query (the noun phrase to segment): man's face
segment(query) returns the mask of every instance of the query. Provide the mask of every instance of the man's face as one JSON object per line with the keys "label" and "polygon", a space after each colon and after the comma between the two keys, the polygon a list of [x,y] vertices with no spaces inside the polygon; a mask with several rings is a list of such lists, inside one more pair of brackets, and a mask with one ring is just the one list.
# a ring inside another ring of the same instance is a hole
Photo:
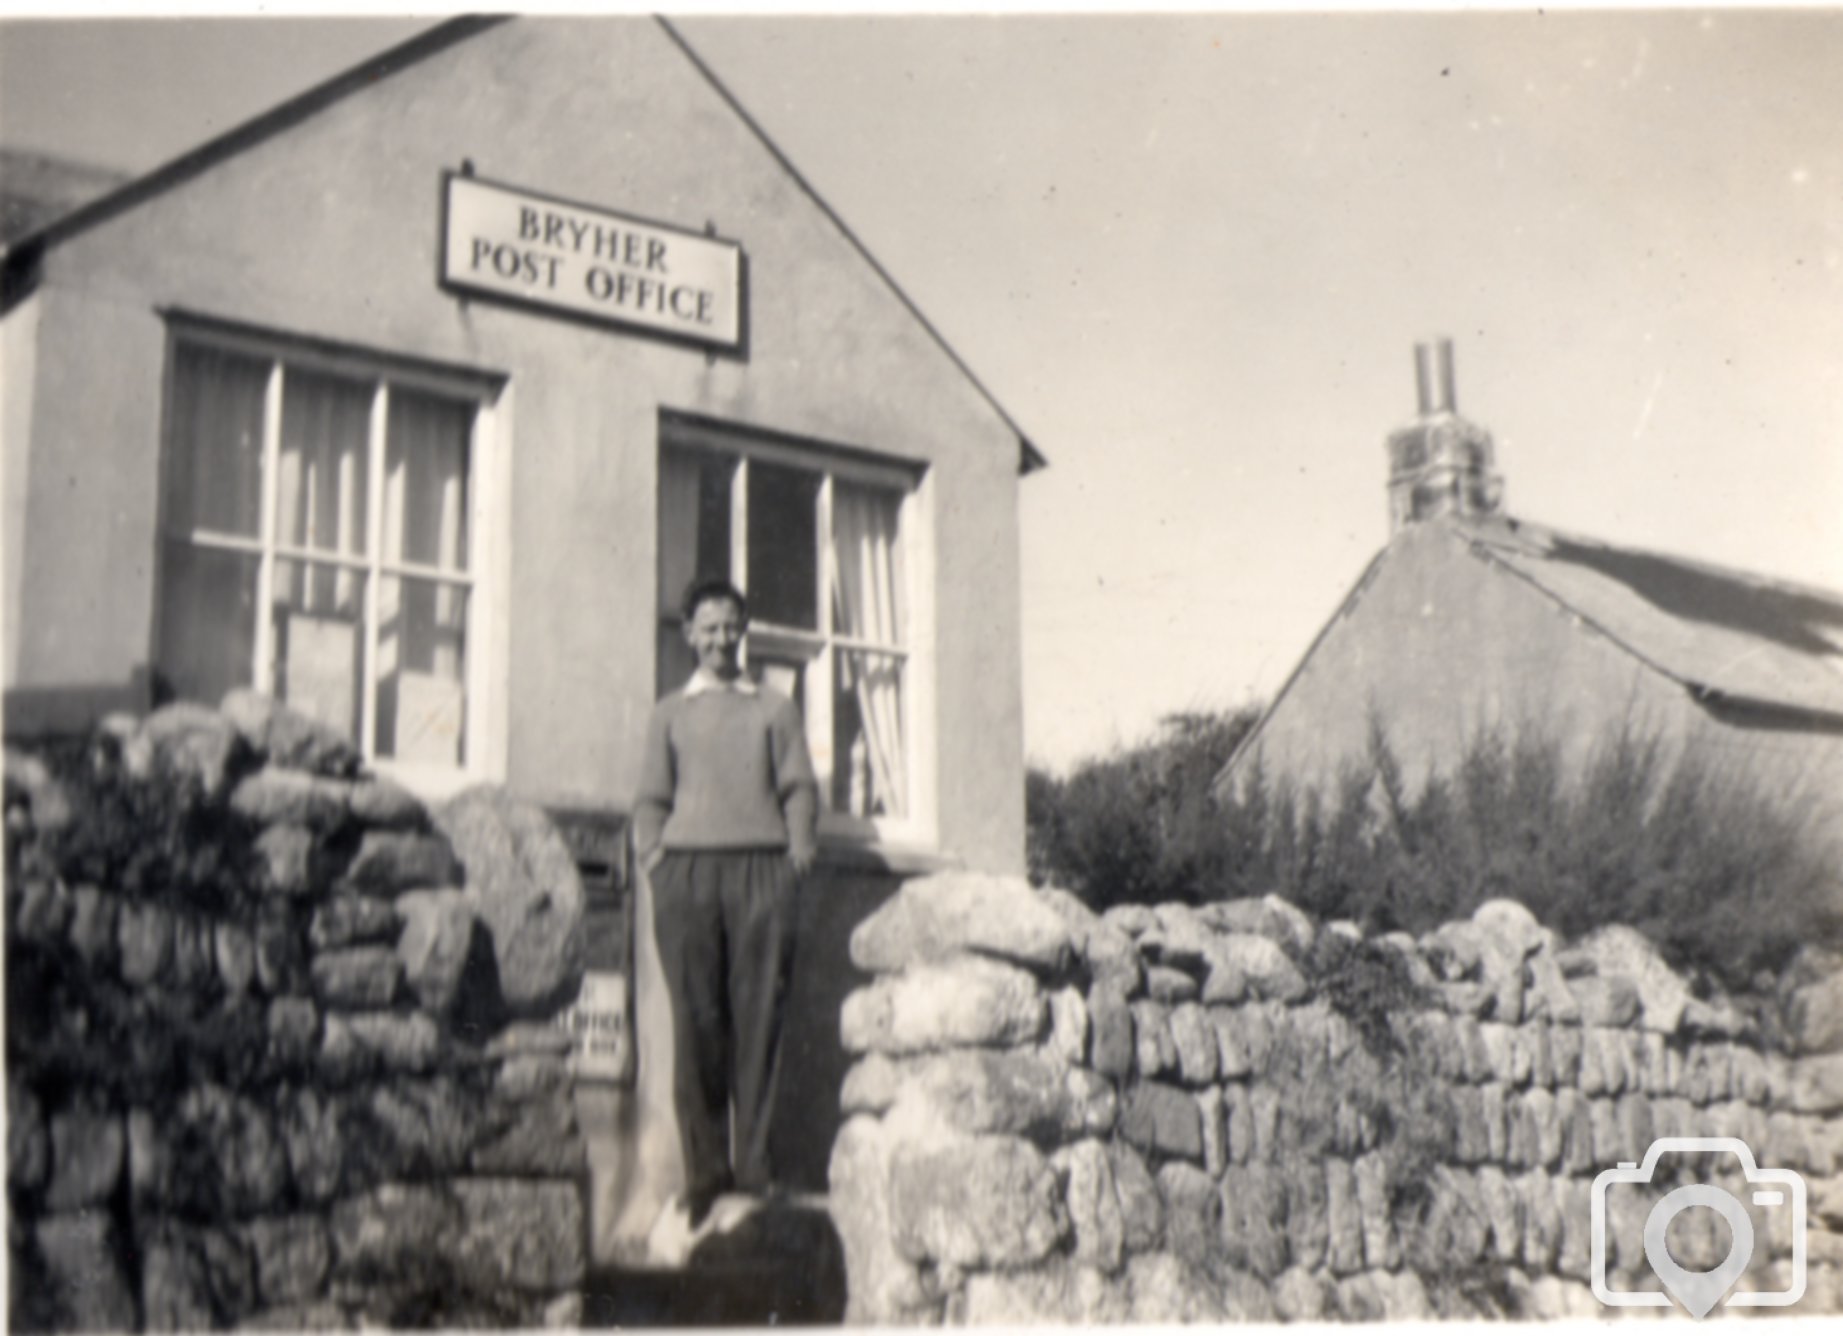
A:
{"label": "man's face", "polygon": [[739,675],[738,655],[747,624],[746,615],[727,598],[712,598],[699,602],[685,628],[685,637],[702,669],[721,678],[730,679]]}

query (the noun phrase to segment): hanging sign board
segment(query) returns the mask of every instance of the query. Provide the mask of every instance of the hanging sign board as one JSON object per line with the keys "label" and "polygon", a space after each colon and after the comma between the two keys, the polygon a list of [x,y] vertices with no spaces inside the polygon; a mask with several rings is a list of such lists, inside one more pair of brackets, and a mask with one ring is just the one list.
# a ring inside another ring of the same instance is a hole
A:
{"label": "hanging sign board", "polygon": [[441,281],[448,288],[496,296],[730,350],[742,346],[742,253],[739,244],[450,173],[444,177],[444,212]]}

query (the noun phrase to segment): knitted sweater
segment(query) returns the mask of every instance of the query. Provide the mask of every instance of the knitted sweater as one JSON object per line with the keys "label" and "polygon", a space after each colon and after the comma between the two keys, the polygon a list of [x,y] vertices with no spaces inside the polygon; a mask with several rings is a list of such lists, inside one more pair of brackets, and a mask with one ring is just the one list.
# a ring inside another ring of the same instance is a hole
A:
{"label": "knitted sweater", "polygon": [[731,689],[673,693],[656,704],[649,720],[633,814],[636,852],[643,862],[658,845],[671,850],[779,847],[810,853],[816,845],[817,785],[799,712],[790,699],[763,687],[749,694]]}

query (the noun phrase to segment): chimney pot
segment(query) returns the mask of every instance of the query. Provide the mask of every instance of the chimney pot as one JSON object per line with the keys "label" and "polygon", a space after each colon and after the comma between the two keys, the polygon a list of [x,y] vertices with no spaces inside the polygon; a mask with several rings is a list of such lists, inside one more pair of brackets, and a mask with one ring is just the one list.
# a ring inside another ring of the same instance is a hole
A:
{"label": "chimney pot", "polygon": [[1456,380],[1452,339],[1443,337],[1435,340],[1419,342],[1415,345],[1415,363],[1418,415],[1424,417],[1439,413],[1456,413]]}

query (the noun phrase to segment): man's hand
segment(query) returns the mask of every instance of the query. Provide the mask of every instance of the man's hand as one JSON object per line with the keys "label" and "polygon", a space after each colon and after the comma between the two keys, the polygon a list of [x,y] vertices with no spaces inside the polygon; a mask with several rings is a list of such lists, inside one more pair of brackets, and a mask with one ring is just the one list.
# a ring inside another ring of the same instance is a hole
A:
{"label": "man's hand", "polygon": [[809,847],[790,847],[787,856],[790,865],[797,876],[804,878],[812,869],[816,862],[816,849]]}

